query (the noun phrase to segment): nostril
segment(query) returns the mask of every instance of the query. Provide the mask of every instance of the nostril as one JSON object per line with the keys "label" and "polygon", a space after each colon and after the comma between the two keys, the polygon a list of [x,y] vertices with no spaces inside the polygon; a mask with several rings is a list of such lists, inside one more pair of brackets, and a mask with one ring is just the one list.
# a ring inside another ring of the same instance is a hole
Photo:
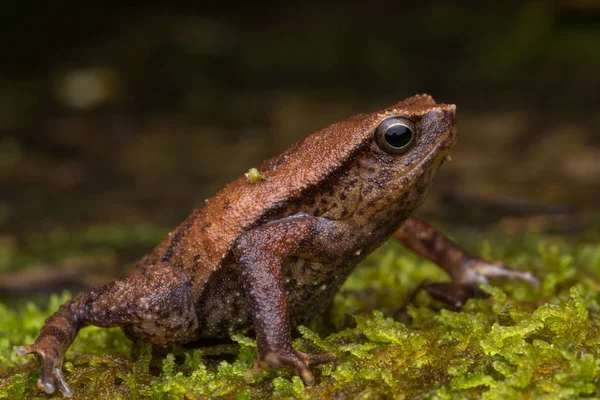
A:
{"label": "nostril", "polygon": [[446,117],[444,112],[443,111],[438,109],[438,110],[433,111],[433,115],[435,118],[440,120],[445,118]]}
{"label": "nostril", "polygon": [[456,115],[456,105],[451,105],[450,104],[449,109],[446,110],[446,116],[454,120]]}
{"label": "nostril", "polygon": [[448,121],[449,123],[454,124],[456,120],[456,116],[455,107],[450,108],[452,109],[448,109],[444,110],[443,115],[444,113],[444,119]]}

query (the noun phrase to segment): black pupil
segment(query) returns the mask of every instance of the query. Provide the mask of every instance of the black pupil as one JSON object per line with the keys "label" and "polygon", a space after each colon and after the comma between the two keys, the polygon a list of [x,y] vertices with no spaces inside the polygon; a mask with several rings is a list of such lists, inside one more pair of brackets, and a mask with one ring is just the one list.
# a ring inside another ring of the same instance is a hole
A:
{"label": "black pupil", "polygon": [[401,148],[409,144],[412,138],[412,134],[411,130],[407,127],[403,125],[396,125],[387,129],[385,133],[385,139],[388,144],[396,148]]}

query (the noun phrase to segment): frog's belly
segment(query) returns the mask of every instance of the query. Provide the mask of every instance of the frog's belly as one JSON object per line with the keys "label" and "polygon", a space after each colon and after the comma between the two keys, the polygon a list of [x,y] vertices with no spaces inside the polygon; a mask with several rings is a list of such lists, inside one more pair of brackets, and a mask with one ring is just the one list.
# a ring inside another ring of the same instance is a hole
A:
{"label": "frog's belly", "polygon": [[[324,312],[331,303],[336,293],[356,264],[347,261],[338,265],[324,264],[299,258],[286,259],[283,265],[283,275],[288,301],[288,307],[292,326],[306,323],[312,318]],[[246,333],[253,328],[251,315],[246,304],[240,275],[234,265],[223,268],[211,278],[204,293],[198,303],[197,313],[201,338],[227,338],[236,333]]]}
{"label": "frog's belly", "polygon": [[325,264],[304,259],[294,259],[284,266],[285,284],[292,326],[304,324],[314,317],[323,313],[331,304],[335,296],[355,266],[356,262],[347,261],[337,264]]}

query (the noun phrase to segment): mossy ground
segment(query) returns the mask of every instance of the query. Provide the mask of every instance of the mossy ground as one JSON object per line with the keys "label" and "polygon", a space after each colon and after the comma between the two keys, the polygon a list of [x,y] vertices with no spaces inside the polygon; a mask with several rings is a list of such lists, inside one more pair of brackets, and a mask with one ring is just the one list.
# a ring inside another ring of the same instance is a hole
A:
{"label": "mossy ground", "polygon": [[[318,383],[313,387],[305,387],[300,379],[287,371],[268,371],[246,384],[244,375],[254,360],[255,341],[242,336],[233,337],[234,344],[193,349],[175,348],[165,355],[153,352],[151,346],[141,343],[132,344],[119,329],[102,329],[91,327],[82,330],[67,355],[66,378],[79,398],[154,398],[194,399],[201,398],[423,398],[444,399],[467,398],[503,399],[510,398],[556,398],[599,397],[600,363],[600,245],[594,240],[573,242],[527,234],[516,238],[497,237],[482,243],[479,235],[466,236],[467,247],[486,258],[503,260],[513,267],[532,271],[544,281],[537,291],[520,282],[497,284],[483,288],[491,297],[471,300],[458,312],[446,309],[423,293],[418,294],[398,321],[388,317],[406,301],[408,292],[425,279],[436,281],[448,279],[437,267],[410,254],[394,243],[389,243],[366,260],[349,279],[328,314],[299,329],[301,336],[295,340],[295,346],[305,352],[332,352],[339,357],[339,366],[326,365],[314,368]],[[30,303],[20,309],[0,304],[0,398],[44,398],[36,388],[38,369],[32,357],[18,357],[15,346],[33,342],[45,318],[58,308],[70,295],[53,295],[47,308]]]}

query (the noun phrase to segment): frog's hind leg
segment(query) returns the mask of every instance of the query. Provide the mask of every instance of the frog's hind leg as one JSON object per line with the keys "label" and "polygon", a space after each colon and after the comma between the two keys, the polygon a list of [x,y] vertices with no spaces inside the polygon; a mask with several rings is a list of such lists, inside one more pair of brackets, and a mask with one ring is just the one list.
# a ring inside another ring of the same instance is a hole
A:
{"label": "frog's hind leg", "polygon": [[429,283],[422,285],[432,296],[447,303],[456,308],[460,308],[468,298],[475,297],[481,294],[478,288],[480,284],[487,283],[488,279],[500,279],[523,280],[535,286],[539,286],[539,279],[530,273],[506,268],[502,263],[485,261],[474,257],[468,253],[451,240],[426,223],[412,216],[394,233],[393,237],[410,249],[440,266],[450,275],[453,283]]}
{"label": "frog's hind leg", "polygon": [[157,268],[125,279],[115,281],[86,293],[80,294],[60,307],[58,311],[46,320],[35,343],[20,347],[18,351],[20,355],[35,354],[42,363],[38,387],[51,395],[57,387],[65,397],[71,397],[73,393],[62,376],[61,367],[65,353],[82,327],[89,325],[104,327],[125,327],[137,336],[159,344],[181,343],[197,334],[197,321],[193,306],[189,282],[183,278],[181,273],[170,268]]}
{"label": "frog's hind leg", "polygon": [[71,311],[72,307],[78,302],[78,298],[74,298],[61,306],[57,312],[46,320],[38,338],[34,344],[19,347],[18,352],[22,356],[33,353],[40,359],[42,366],[38,383],[38,388],[50,394],[54,393],[56,388],[55,382],[59,384],[59,389],[65,397],[72,397],[73,393],[63,378],[61,370],[64,354],[76,336],[81,326],[81,322],[76,314]]}

